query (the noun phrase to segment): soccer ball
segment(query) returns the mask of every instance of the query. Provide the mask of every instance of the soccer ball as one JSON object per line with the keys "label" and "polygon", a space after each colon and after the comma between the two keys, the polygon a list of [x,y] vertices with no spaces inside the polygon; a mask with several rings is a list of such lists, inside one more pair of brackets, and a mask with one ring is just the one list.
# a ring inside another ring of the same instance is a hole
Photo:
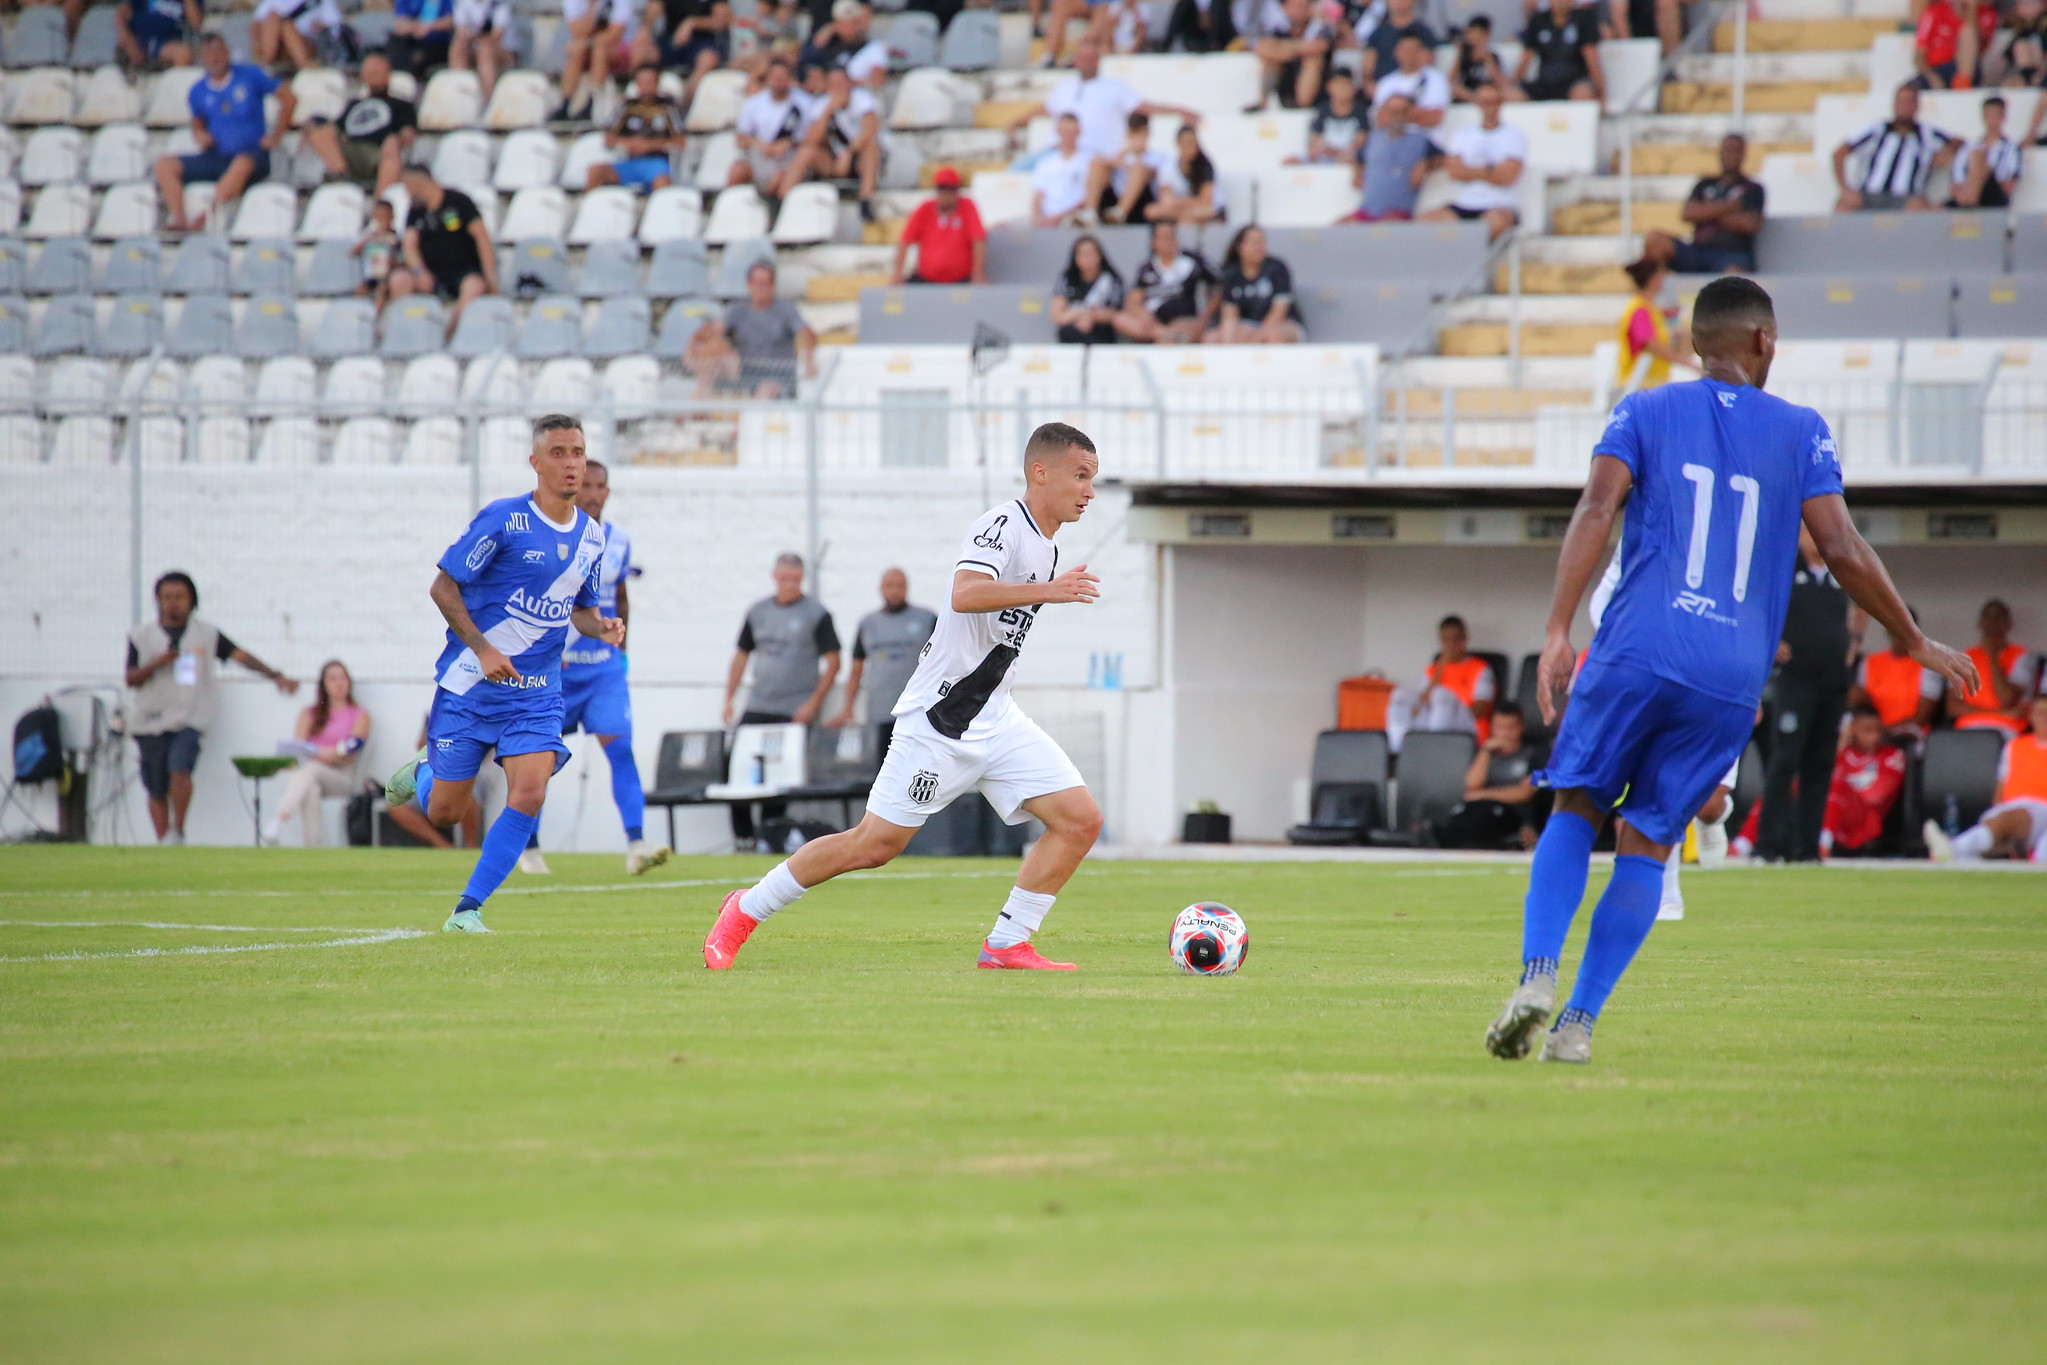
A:
{"label": "soccer ball", "polygon": [[1241,966],[1248,949],[1248,930],[1235,910],[1219,903],[1203,902],[1186,907],[1176,916],[1169,938],[1169,951],[1174,964],[1183,972],[1196,975],[1219,976],[1234,974]]}

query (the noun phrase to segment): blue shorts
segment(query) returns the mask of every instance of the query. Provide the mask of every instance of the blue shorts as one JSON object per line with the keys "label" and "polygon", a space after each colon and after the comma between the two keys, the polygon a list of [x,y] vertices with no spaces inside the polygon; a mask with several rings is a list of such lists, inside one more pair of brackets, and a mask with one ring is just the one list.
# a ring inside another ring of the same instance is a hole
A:
{"label": "blue shorts", "polygon": [[482,681],[464,696],[437,687],[427,723],[428,745],[435,780],[464,781],[475,777],[486,753],[494,747],[501,767],[505,758],[529,753],[554,752],[557,772],[571,755],[562,740],[564,704],[563,691],[526,691]]}
{"label": "blue shorts", "polygon": [[[216,150],[206,150],[179,158],[184,183],[216,182],[226,175],[235,156]],[[248,183],[253,184],[266,180],[270,171],[270,152],[259,147],[240,154],[249,157],[253,163]]]}
{"label": "blue shorts", "polygon": [[160,801],[167,797],[172,774],[190,775],[195,769],[201,746],[201,732],[191,726],[163,733],[136,736],[140,758],[141,779],[148,796]]}
{"label": "blue shorts", "polygon": [[1583,788],[1601,808],[1613,807],[1632,827],[1656,843],[1679,843],[1689,822],[1743,752],[1755,723],[1755,707],[1721,700],[1632,666],[1587,661],[1575,682],[1547,769],[1539,781],[1555,790]]}
{"label": "blue shorts", "polygon": [[613,168],[621,185],[630,188],[642,188],[651,187],[656,179],[672,175],[670,159],[664,155],[625,159],[615,162]]}
{"label": "blue shorts", "polygon": [[582,667],[564,666],[564,693],[566,704],[561,728],[564,735],[582,729],[592,734],[615,737],[632,735],[632,724],[627,670],[620,655],[614,663]]}

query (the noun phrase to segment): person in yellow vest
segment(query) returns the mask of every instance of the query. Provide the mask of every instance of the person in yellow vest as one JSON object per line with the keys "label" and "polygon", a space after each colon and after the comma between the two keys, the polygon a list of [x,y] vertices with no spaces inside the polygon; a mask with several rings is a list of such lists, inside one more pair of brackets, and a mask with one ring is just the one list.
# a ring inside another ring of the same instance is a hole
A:
{"label": "person in yellow vest", "polygon": [[1462,618],[1451,614],[1438,623],[1439,650],[1416,686],[1397,688],[1389,703],[1387,728],[1389,747],[1397,754],[1408,730],[1458,730],[1476,733],[1481,745],[1490,738],[1490,721],[1496,694],[1495,682],[1489,664],[1468,651],[1468,630]]}
{"label": "person in yellow vest", "polygon": [[1922,831],[1933,861],[1974,861],[1989,857],[2025,858],[2036,863],[2047,863],[2047,697],[2035,697],[2030,706],[2030,731],[2013,737],[2007,744],[2000,765],[1998,803],[1987,809],[1975,827],[1951,837],[1931,818]]}
{"label": "person in yellow vest", "polygon": [[1920,743],[1931,728],[1946,686],[1938,674],[1921,666],[1893,639],[1887,651],[1866,654],[1859,663],[1848,697],[1850,710],[1866,704],[1876,709],[1886,736]]}
{"label": "person in yellow vest", "polygon": [[269,678],[286,696],[297,691],[299,683],[241,649],[211,624],[194,616],[199,597],[192,577],[172,570],[155,581],[158,618],[135,627],[128,635],[125,681],[131,691],[127,728],[138,744],[142,780],[158,844],[182,844],[202,732],[216,711],[218,687],[217,665],[231,661]]}
{"label": "person in yellow vest", "polygon": [[2025,647],[2011,641],[2012,615],[2009,607],[2001,598],[1986,601],[1979,614],[1980,642],[1968,650],[1981,680],[1979,687],[1967,694],[1950,693],[1947,708],[1956,729],[1995,729],[2014,737],[2024,729],[2026,707],[2037,683],[2036,668]]}
{"label": "person in yellow vest", "polygon": [[1624,268],[1635,287],[1617,327],[1619,350],[1615,380],[1616,396],[1669,383],[1673,365],[1688,364],[1689,334],[1682,326],[1675,325],[1677,309],[1665,310],[1657,299],[1667,275],[1664,265],[1644,257]]}

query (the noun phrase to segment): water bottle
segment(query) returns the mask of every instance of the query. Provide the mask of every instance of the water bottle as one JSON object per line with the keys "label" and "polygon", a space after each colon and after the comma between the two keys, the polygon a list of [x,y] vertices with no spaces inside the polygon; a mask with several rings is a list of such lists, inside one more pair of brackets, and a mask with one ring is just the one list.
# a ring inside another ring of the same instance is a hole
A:
{"label": "water bottle", "polygon": [[1951,838],[1961,832],[1957,798],[1950,793],[1945,800],[1942,822],[1942,828]]}
{"label": "water bottle", "polygon": [[1094,690],[1102,686],[1102,668],[1103,656],[1098,652],[1092,652],[1090,658],[1087,686],[1088,690]]}
{"label": "water bottle", "polygon": [[765,786],[765,754],[755,754],[753,761],[753,786],[758,787]]}

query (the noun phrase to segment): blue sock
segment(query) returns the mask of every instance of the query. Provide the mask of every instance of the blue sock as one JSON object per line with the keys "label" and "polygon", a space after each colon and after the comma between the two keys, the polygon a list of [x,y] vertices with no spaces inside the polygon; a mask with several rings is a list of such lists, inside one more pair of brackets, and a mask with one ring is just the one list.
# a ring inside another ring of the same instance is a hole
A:
{"label": "blue sock", "polygon": [[1589,873],[1589,862],[1597,831],[1582,817],[1568,811],[1552,814],[1535,849],[1524,907],[1524,963],[1546,960],[1553,970],[1576,911],[1584,896]]}
{"label": "blue sock", "polygon": [[644,835],[644,794],[629,735],[615,737],[602,747],[610,763],[613,795],[623,823],[628,841],[639,841]]}
{"label": "blue sock", "polygon": [[422,813],[428,813],[431,790],[435,781],[430,762],[423,760],[417,764],[415,771],[415,800]]}
{"label": "blue sock", "polygon": [[1623,855],[1616,857],[1613,875],[1594,910],[1586,950],[1569,1003],[1570,1010],[1595,1018],[1653,927],[1660,903],[1664,861],[1643,855]]}
{"label": "blue sock", "polygon": [[498,888],[513,869],[530,836],[537,827],[539,815],[528,815],[507,806],[492,824],[482,839],[478,859],[464,892],[464,899],[481,904]]}

